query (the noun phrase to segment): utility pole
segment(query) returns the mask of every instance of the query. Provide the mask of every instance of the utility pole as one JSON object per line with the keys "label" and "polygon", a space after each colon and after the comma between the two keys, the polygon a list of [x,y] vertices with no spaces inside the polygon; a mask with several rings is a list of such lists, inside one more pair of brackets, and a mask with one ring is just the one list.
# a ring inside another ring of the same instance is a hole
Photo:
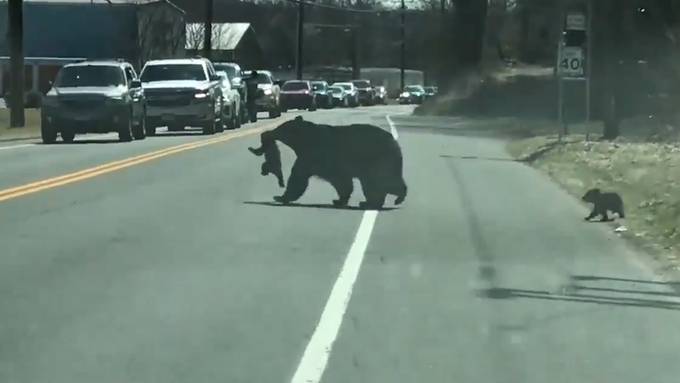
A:
{"label": "utility pole", "polygon": [[447,35],[445,30],[446,22],[446,0],[440,0],[440,11],[439,40],[440,42],[444,41],[445,43],[440,46],[434,57],[438,58],[438,64],[434,66],[437,73],[437,84],[444,91],[444,84],[446,81],[447,58],[448,40],[443,37]]}
{"label": "utility pole", "polygon": [[298,12],[297,35],[297,43],[296,66],[296,78],[301,81],[303,74],[303,51],[304,29],[304,5],[303,1],[298,1]]}
{"label": "utility pole", "polygon": [[203,44],[204,52],[204,56],[209,59],[211,58],[212,50],[212,35],[213,13],[214,9],[213,4],[213,0],[205,0],[205,9],[204,32]]}
{"label": "utility pole", "polygon": [[24,60],[23,37],[23,0],[9,0],[8,5],[8,11],[9,27],[8,32],[10,55],[10,127],[22,127],[25,125],[24,102]]}
{"label": "utility pole", "polygon": [[359,79],[360,75],[359,59],[358,44],[358,38],[357,34],[358,23],[351,28],[351,46],[352,68],[352,79]]}
{"label": "utility pole", "polygon": [[405,84],[405,0],[401,0],[401,44],[400,67],[400,81],[401,91],[403,91]]}

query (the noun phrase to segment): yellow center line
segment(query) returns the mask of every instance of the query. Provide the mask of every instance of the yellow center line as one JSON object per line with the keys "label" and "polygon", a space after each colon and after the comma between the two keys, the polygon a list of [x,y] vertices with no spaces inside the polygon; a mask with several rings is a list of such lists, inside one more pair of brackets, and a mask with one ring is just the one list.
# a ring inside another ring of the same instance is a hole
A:
{"label": "yellow center line", "polygon": [[2,190],[0,190],[0,202],[12,199],[45,190],[84,180],[116,171],[157,159],[206,146],[231,140],[237,138],[258,134],[273,127],[277,123],[272,123],[261,127],[240,132],[231,133],[220,137],[191,142],[166,148],[151,152],[103,164],[71,173],[34,182]]}

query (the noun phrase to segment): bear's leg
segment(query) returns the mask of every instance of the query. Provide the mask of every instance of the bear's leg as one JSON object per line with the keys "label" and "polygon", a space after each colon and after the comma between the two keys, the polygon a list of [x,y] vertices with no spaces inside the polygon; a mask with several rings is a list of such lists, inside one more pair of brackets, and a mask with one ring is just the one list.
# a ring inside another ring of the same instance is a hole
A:
{"label": "bear's leg", "polygon": [[281,203],[287,203],[295,201],[301,197],[307,188],[311,174],[303,164],[299,158],[293,165],[286,190],[282,196],[275,196],[274,200]]}
{"label": "bear's leg", "polygon": [[362,208],[375,209],[379,209],[383,207],[387,193],[380,187],[380,183],[369,180],[365,178],[360,179],[362,187],[366,200],[366,201],[360,203],[358,207]]}
{"label": "bear's leg", "polygon": [[333,205],[337,207],[343,207],[347,205],[350,197],[353,191],[353,183],[351,177],[344,177],[340,176],[330,179],[329,181],[336,190],[338,194],[338,199],[333,200]]}

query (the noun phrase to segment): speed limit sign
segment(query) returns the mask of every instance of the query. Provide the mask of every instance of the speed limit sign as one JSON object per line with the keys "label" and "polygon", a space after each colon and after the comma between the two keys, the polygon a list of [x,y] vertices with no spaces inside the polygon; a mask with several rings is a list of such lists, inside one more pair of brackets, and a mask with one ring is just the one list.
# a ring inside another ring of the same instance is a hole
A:
{"label": "speed limit sign", "polygon": [[584,77],[584,58],[583,49],[579,47],[561,47],[558,65],[560,75],[564,77]]}

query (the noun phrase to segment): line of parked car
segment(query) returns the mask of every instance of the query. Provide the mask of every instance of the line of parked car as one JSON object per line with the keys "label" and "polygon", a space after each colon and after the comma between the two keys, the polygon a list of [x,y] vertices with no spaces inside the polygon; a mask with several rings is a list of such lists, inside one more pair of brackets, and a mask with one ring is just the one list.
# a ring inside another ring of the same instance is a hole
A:
{"label": "line of parked car", "polygon": [[[121,142],[155,135],[158,127],[167,127],[168,131],[179,131],[188,126],[201,128],[203,133],[209,135],[229,129],[238,129],[244,123],[257,121],[257,112],[267,112],[272,119],[291,109],[304,109],[312,111],[318,108],[353,107],[363,105],[386,104],[387,92],[383,86],[372,87],[369,80],[356,80],[329,85],[326,81],[293,80],[284,82],[277,81],[269,70],[243,71],[238,64],[213,62],[205,58],[197,58],[153,60],[146,63],[138,76],[132,64],[119,60],[87,61],[65,65],[60,71],[50,89],[42,101],[42,141],[47,144],[54,143],[59,135],[64,142],[72,142],[77,134],[117,132]],[[399,102],[422,102],[427,96],[427,91],[419,86],[408,86],[400,96]],[[256,95],[249,94],[249,84],[256,84]]]}
{"label": "line of parked car", "polygon": [[356,107],[360,105],[366,106],[386,103],[386,90],[383,86],[372,87],[368,80],[356,80],[345,82],[338,82],[330,85],[325,81],[290,80],[285,82],[281,87],[280,98],[281,108],[284,113],[290,109],[304,109],[313,111],[319,108],[323,108],[328,109],[336,107]]}
{"label": "line of parked car", "polygon": [[433,86],[424,87],[420,85],[411,85],[404,87],[403,91],[399,94],[398,101],[401,104],[422,104],[426,100],[435,96],[438,92],[438,88]]}

